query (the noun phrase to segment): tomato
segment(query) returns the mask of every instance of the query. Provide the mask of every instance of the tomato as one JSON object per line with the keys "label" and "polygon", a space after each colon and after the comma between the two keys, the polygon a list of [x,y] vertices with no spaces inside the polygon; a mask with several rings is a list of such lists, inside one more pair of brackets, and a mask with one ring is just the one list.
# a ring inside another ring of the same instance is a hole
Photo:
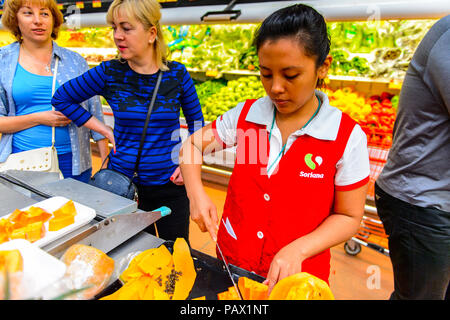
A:
{"label": "tomato", "polygon": [[373,124],[378,125],[379,121],[379,117],[377,115],[373,114],[368,114],[370,115],[367,115],[366,119],[366,123],[369,124]]}

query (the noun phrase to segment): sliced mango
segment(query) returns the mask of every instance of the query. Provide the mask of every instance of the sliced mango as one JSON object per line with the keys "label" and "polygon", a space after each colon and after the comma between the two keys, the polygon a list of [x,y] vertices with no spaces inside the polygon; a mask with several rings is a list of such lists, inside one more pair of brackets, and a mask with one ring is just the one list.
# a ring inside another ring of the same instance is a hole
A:
{"label": "sliced mango", "polygon": [[54,217],[59,217],[71,215],[75,216],[77,214],[75,206],[73,201],[71,200],[70,200],[67,202],[62,206],[58,209],[53,212]]}
{"label": "sliced mango", "polygon": [[69,215],[65,216],[55,217],[49,220],[49,231],[57,231],[75,222],[75,216],[72,215]]}
{"label": "sliced mango", "polygon": [[24,227],[26,231],[26,239],[31,242],[34,242],[44,237],[45,236],[45,232],[46,230],[43,222],[41,221],[40,221],[28,224]]}

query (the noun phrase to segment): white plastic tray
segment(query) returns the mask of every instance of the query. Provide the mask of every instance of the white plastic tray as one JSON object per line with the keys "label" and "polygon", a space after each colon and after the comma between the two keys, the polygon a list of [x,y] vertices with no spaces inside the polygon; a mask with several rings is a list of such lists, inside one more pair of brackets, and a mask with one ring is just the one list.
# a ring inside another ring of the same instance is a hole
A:
{"label": "white plastic tray", "polygon": [[66,271],[66,265],[61,261],[32,244],[29,241],[21,239],[16,239],[4,243],[0,245],[0,250],[9,250],[18,249],[22,255],[23,261],[23,278],[21,282],[22,286],[21,290],[22,296],[18,299],[23,299],[32,298],[38,295],[40,291],[59,280],[63,277]]}
{"label": "white plastic tray", "polygon": [[[57,231],[48,231],[48,221],[45,223],[46,233],[44,237],[32,243],[34,246],[42,247],[55,240],[58,239],[67,234],[90,222],[96,215],[96,211],[91,208],[81,204],[74,201],[75,208],[77,212],[74,223],[63,228]],[[66,203],[69,199],[62,197],[53,197],[43,201],[33,204],[34,207],[39,207],[51,213]],[[20,209],[24,212],[32,206],[27,207]],[[6,218],[10,215],[7,215],[2,218]]]}

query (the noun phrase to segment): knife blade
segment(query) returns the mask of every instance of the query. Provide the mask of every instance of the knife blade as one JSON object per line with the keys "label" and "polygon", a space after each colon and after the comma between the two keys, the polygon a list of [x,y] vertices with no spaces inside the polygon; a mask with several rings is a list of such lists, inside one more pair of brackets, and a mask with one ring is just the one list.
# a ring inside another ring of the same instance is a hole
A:
{"label": "knife blade", "polygon": [[240,300],[244,300],[239,288],[235,282],[233,278],[230,270],[228,265],[218,243],[216,241],[216,245],[219,252],[222,260],[226,268],[228,275],[231,280],[234,287],[239,296]]}
{"label": "knife blade", "polygon": [[115,215],[101,221],[97,225],[97,230],[92,233],[77,243],[92,246],[106,253],[107,253],[135,235],[147,227],[161,218],[170,214],[172,209],[164,206],[158,209],[148,212],[140,210],[132,213],[120,214]]}

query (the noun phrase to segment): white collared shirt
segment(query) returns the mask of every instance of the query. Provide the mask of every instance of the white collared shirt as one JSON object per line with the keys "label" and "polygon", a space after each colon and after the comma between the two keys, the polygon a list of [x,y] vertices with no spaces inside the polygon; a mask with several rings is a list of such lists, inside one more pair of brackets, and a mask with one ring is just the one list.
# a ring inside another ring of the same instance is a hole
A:
{"label": "white collared shirt", "polygon": [[[366,136],[359,125],[355,125],[348,141],[343,155],[336,165],[335,186],[347,186],[358,182],[368,177],[370,170]],[[320,140],[335,140],[338,134],[342,112],[337,108],[330,106],[328,98],[326,94],[320,91],[316,90],[317,95],[321,101],[321,107],[318,113],[307,126],[292,133],[288,138],[286,144],[285,151],[286,153],[299,136],[306,134]],[[231,147],[235,145],[237,138],[236,133],[238,120],[244,105],[244,101],[232,109],[228,111],[218,118],[216,122],[217,137],[226,145]],[[246,121],[266,126],[266,130],[270,132],[272,125],[274,110],[273,104],[270,97],[266,96],[254,102],[246,117]],[[275,121],[272,131],[272,137],[270,140],[270,150],[267,168],[270,169],[269,176],[274,172],[281,158],[279,155],[283,147],[281,132],[277,126]]]}

